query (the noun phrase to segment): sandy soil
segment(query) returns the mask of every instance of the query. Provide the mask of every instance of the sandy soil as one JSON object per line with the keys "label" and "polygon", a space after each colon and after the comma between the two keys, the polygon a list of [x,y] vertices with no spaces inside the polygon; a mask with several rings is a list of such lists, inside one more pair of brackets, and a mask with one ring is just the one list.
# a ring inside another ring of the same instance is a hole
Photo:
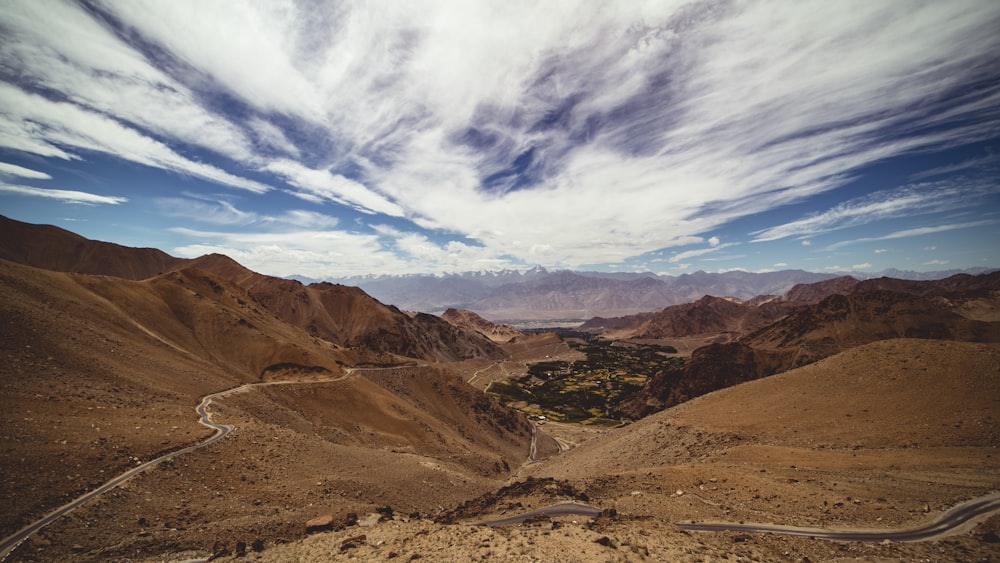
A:
{"label": "sandy soil", "polygon": [[[272,388],[230,395],[211,405],[215,420],[237,426],[227,439],[164,464],[62,518],[20,546],[8,561],[186,560],[220,554],[221,559],[289,561],[328,559],[619,561],[792,560],[997,560],[1000,516],[948,539],[918,544],[845,544],[773,535],[681,532],[673,523],[690,520],[741,520],[830,527],[889,527],[921,523],[960,501],[999,489],[1000,346],[919,340],[893,340],[860,347],[797,370],[714,393],[619,429],[602,430],[550,424],[539,427],[569,450],[557,454],[557,441],[543,438],[539,462],[526,463],[531,431],[525,420],[493,411],[467,382],[478,370],[486,385],[490,368],[503,377],[503,364],[457,365],[461,379],[431,370],[411,380],[371,374],[297,390]],[[336,350],[298,330],[268,325],[275,321],[236,293],[214,296],[213,287],[171,291],[136,282],[128,284],[6,266],[0,269],[0,414],[0,529],[5,535],[138,462],[208,436],[193,413],[202,395],[261,378],[296,374],[266,370],[298,361],[339,376],[352,351]],[[567,518],[501,530],[434,522],[466,506],[458,522],[472,522],[568,499],[566,490],[600,508],[615,510],[614,518]],[[514,364],[567,352],[555,341],[523,343]],[[306,521],[326,515],[333,530],[306,536]],[[393,518],[380,522],[368,516],[391,507]],[[115,305],[101,295],[114,291]]]}
{"label": "sandy soil", "polygon": [[799,370],[708,395],[625,428],[584,433],[567,425],[547,425],[544,429],[575,445],[573,450],[523,468],[517,479],[534,476],[538,487],[516,487],[462,521],[470,522],[568,500],[567,488],[584,495],[591,505],[616,511],[614,516],[595,519],[568,517],[499,529],[433,523],[425,519],[400,519],[316,535],[245,556],[252,561],[339,559],[590,561],[987,561],[996,560],[1000,515],[940,541],[915,543],[842,543],[765,534],[685,533],[672,523],[695,520],[764,522],[836,528],[888,528],[913,526],[928,521],[957,502],[1000,489],[998,438],[993,420],[1000,402],[1000,346],[895,339],[863,347]]}

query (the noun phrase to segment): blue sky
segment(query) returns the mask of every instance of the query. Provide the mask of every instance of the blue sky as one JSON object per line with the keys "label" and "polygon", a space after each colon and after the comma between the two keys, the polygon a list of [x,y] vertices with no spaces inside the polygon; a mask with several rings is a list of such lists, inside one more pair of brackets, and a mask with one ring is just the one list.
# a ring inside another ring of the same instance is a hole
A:
{"label": "blue sky", "polygon": [[995,0],[943,2],[892,1],[524,2],[256,2],[7,0],[0,15],[0,211],[17,220],[58,225],[92,238],[163,250],[184,258],[219,251],[264,274],[329,277],[544,267],[667,273],[798,268],[814,271],[938,270],[1000,265],[1000,6]]}

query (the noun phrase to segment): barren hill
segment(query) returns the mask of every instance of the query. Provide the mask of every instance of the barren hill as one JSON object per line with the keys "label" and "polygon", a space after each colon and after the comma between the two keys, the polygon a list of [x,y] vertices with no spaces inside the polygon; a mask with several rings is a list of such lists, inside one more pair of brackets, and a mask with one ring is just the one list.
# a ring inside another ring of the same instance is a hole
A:
{"label": "barren hill", "polygon": [[267,276],[251,271],[226,256],[213,254],[189,260],[172,257],[156,249],[137,249],[88,239],[54,226],[28,224],[0,217],[0,258],[44,269],[111,276],[132,280],[141,280],[167,272],[187,268],[197,268],[214,274],[246,289],[250,296],[283,320],[331,342],[346,347],[360,347],[432,361],[451,361],[478,357],[499,358],[503,354],[491,341],[474,332],[463,331],[438,318],[427,315],[411,318],[395,308],[382,304],[357,288],[322,283],[306,286],[297,281]]}
{"label": "barren hill", "polygon": [[816,303],[829,296],[835,294],[843,294],[848,293],[855,289],[860,282],[854,278],[849,276],[844,276],[836,278],[811,283],[799,284],[794,286],[781,296],[782,300],[795,303]]}
{"label": "barren hill", "polygon": [[646,339],[658,339],[709,334],[732,333],[737,336],[751,329],[765,325],[782,317],[797,306],[778,300],[769,300],[761,304],[741,302],[735,299],[720,298],[706,295],[697,301],[668,307],[659,312],[612,319],[594,318],[580,326],[581,330],[611,331],[614,336],[620,337]]}
{"label": "barren hill", "polygon": [[134,280],[144,279],[182,266],[188,261],[173,257],[157,249],[127,247],[112,243],[91,240],[52,225],[38,225],[21,222],[0,215],[0,259],[56,271],[108,275]]}
{"label": "barren hill", "polygon": [[478,333],[465,331],[431,315],[409,316],[394,307],[384,305],[357,288],[323,282],[306,285],[294,280],[281,279],[252,272],[225,256],[211,255],[193,260],[195,265],[217,273],[247,288],[250,295],[283,320],[316,336],[347,347],[359,347],[432,361],[452,361],[476,357],[499,358],[503,353],[492,342]]}
{"label": "barren hill", "polygon": [[267,377],[276,366],[291,368],[293,377],[342,374],[338,361],[350,360],[353,355],[312,339],[252,304],[241,290],[198,271],[176,272],[142,282],[109,277],[49,272],[0,260],[0,318],[3,324],[1,378],[4,388],[0,403],[4,439],[0,462],[5,476],[0,493],[6,506],[0,528],[5,534],[65,500],[66,495],[89,488],[140,459],[189,443],[207,432],[196,423],[193,408],[203,394]]}
{"label": "barren hill", "polygon": [[429,512],[498,487],[528,455],[531,430],[524,418],[499,405],[452,374],[421,366],[349,371],[350,366],[402,361],[392,354],[342,348],[282,321],[236,284],[199,268],[184,268],[137,282],[114,277],[51,272],[0,260],[0,320],[3,324],[0,411],[0,463],[4,476],[0,494],[6,508],[0,521],[3,536],[128,468],[170,450],[196,443],[210,433],[198,424],[194,409],[203,395],[249,382],[297,382],[247,390],[213,401],[210,409],[217,420],[238,426],[227,439],[164,464],[71,514],[18,549],[30,558],[48,560],[102,560],[167,550],[179,543],[208,549],[221,537],[237,534],[274,541],[301,533],[302,523],[315,515],[314,502],[339,515],[390,505],[408,511]]}
{"label": "barren hill", "polygon": [[513,339],[523,336],[520,331],[508,325],[498,324],[493,323],[483,318],[477,314],[471,311],[448,308],[440,317],[454,325],[461,328],[478,332],[482,334],[491,340],[498,343],[504,343],[509,342]]}
{"label": "barren hill", "polygon": [[641,393],[622,406],[622,412],[631,417],[640,417],[665,407],[675,405],[699,395],[744,381],[755,379],[807,364],[857,346],[880,340],[903,337],[976,342],[1000,342],[1000,323],[969,319],[957,314],[954,302],[962,302],[962,294],[942,294],[934,300],[891,291],[871,291],[844,295],[833,295],[816,304],[798,308],[784,318],[744,336],[735,342],[712,344],[696,350],[683,370],[662,373],[650,379]]}
{"label": "barren hill", "polygon": [[[674,523],[695,521],[772,523],[835,529],[894,529],[923,525],[957,503],[1000,489],[995,457],[1000,438],[996,428],[997,405],[1000,400],[1000,348],[996,345],[896,338],[860,346],[805,367],[709,394],[624,427],[598,432],[566,428],[566,442],[575,447],[557,457],[526,467],[527,479],[463,505],[464,522],[485,520],[572,499],[612,511],[600,517],[540,517],[523,525],[494,529],[397,520],[362,529],[350,528],[271,548],[255,556],[264,561],[310,560],[340,553],[341,557],[368,560],[418,558],[432,561],[494,559],[634,561],[813,561],[988,560],[995,555],[1000,520],[997,516],[940,541],[909,543],[884,542],[856,543],[741,532],[704,533],[682,532]],[[543,428],[556,434],[564,429],[549,424]],[[362,532],[366,539],[349,543]]]}

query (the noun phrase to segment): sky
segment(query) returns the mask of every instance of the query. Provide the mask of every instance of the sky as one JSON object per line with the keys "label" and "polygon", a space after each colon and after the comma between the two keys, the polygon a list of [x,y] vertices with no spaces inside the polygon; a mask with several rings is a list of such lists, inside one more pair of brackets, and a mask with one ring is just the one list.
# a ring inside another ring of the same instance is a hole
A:
{"label": "sky", "polygon": [[902,270],[927,271],[1000,266],[1000,2],[995,0],[681,1],[321,1],[3,0],[0,23],[0,214],[22,221],[57,225],[88,237],[191,257],[218,251],[263,274],[321,279],[370,274],[434,273],[530,268],[678,273],[799,269],[817,272]]}

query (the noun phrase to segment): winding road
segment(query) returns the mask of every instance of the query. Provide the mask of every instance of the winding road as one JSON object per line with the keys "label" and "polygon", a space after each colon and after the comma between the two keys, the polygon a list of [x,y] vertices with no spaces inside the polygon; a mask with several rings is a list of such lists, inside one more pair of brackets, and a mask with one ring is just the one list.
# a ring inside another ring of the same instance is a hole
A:
{"label": "winding road", "polygon": [[485,526],[492,527],[516,524],[529,520],[542,515],[550,517],[558,516],[577,515],[596,517],[601,513],[601,509],[587,505],[573,502],[565,502],[502,518],[468,524],[475,526]]}
{"label": "winding road", "polygon": [[934,521],[917,527],[898,530],[856,529],[848,530],[836,530],[752,523],[677,523],[679,527],[687,531],[710,532],[728,531],[752,533],[764,532],[838,541],[873,542],[889,541],[904,542],[912,542],[932,540],[961,531],[966,524],[972,524],[979,518],[1000,510],[1000,494],[994,493],[958,504],[941,515]]}
{"label": "winding road", "polygon": [[171,452],[136,466],[108,481],[99,487],[82,495],[0,541],[0,562],[4,561],[14,549],[33,534],[75,509],[100,495],[117,487],[134,477],[166,461],[212,444],[223,438],[233,430],[233,426],[213,422],[208,408],[212,400],[258,387],[280,385],[320,383],[330,383],[344,380],[359,370],[379,368],[351,368],[343,376],[333,379],[310,381],[282,381],[246,384],[207,395],[200,402],[195,409],[199,417],[199,423],[215,431],[213,435],[199,443]]}
{"label": "winding road", "polygon": [[[795,536],[838,541],[869,542],[895,541],[900,542],[913,542],[933,540],[960,532],[980,518],[1000,510],[1000,494],[994,493],[958,504],[944,513],[932,522],[917,527],[898,530],[853,529],[837,530],[751,523],[677,523],[680,528],[687,531],[709,532],[730,531],[750,533],[775,533]],[[555,516],[578,515],[596,517],[602,512],[599,508],[573,502],[567,502],[553,505],[497,519],[472,523],[468,525],[492,527],[517,524],[542,515],[551,517]]]}
{"label": "winding road", "polygon": [[[1000,493],[995,493],[960,503],[942,514],[937,520],[918,527],[899,530],[873,530],[869,529],[835,530],[766,524],[710,522],[677,523],[682,530],[701,532],[732,531],[750,533],[765,532],[839,541],[877,542],[886,540],[904,542],[925,541],[956,533],[980,518],[1000,510]],[[14,549],[33,534],[80,506],[136,476],[166,461],[212,444],[222,439],[234,429],[233,425],[214,423],[208,410],[212,400],[258,387],[280,385],[330,383],[344,380],[358,370],[394,368],[351,368],[343,376],[334,379],[310,381],[285,381],[245,384],[204,396],[196,409],[200,423],[214,431],[213,435],[199,443],[171,452],[136,466],[51,512],[42,518],[0,541],[0,562],[4,561]],[[499,526],[520,523],[540,515],[553,516],[579,515],[593,517],[600,515],[601,509],[577,503],[566,502],[494,520],[478,522],[470,525]],[[533,433],[528,463],[534,462],[537,434],[537,429],[532,423]]]}

